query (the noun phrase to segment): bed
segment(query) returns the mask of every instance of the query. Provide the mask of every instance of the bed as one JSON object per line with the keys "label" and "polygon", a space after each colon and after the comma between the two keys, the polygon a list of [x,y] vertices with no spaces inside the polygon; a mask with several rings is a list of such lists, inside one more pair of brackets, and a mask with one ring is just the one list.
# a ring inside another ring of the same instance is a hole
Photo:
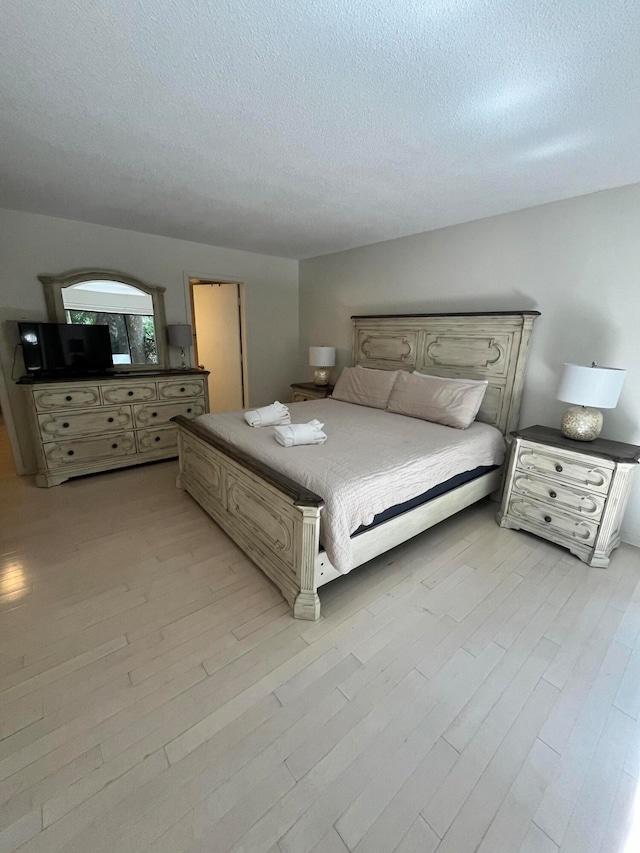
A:
{"label": "bed", "polygon": [[[220,418],[214,431],[209,424],[177,417],[180,470],[176,484],[187,491],[281,590],[297,618],[313,620],[320,616],[319,587],[344,573],[345,564],[334,565],[320,542],[325,496],[302,482],[307,477],[291,476],[291,469],[277,470],[264,450],[261,457],[251,446],[261,431],[242,426],[251,443],[238,444],[233,431],[238,414],[231,413]],[[538,311],[483,313],[353,316],[353,364],[382,370],[413,370],[451,378],[486,379],[489,384],[477,418],[476,434],[483,432],[482,423],[495,428],[504,436],[517,427],[526,363],[532,330]],[[503,464],[483,464],[461,477],[448,478],[445,487],[432,489],[425,476],[425,492],[413,503],[390,508],[395,510],[352,534],[349,546],[349,569],[360,565],[501,488]],[[320,416],[327,417],[341,405],[353,409],[365,408],[329,400],[293,404],[307,408],[294,416],[294,422]],[[415,419],[375,410],[375,418],[399,418],[406,423]],[[467,431],[438,427],[453,433],[474,431],[475,424]],[[286,460],[291,460],[291,449],[283,449]],[[327,441],[322,452],[330,452],[331,444]]]}

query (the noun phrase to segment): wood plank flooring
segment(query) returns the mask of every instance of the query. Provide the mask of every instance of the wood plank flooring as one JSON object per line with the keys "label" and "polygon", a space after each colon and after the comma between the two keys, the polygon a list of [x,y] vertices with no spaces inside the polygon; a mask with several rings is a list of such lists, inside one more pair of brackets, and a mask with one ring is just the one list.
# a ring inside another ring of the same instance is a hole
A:
{"label": "wood plank flooring", "polygon": [[27,478],[0,480],[0,853],[262,853],[639,853],[640,844],[640,551],[625,545],[615,553],[610,570],[590,569],[560,548],[523,533],[497,528],[494,504],[485,501],[322,589],[322,618],[316,623],[294,621],[277,590],[174,482],[177,465],[168,462],[68,482],[50,490],[36,489]]}

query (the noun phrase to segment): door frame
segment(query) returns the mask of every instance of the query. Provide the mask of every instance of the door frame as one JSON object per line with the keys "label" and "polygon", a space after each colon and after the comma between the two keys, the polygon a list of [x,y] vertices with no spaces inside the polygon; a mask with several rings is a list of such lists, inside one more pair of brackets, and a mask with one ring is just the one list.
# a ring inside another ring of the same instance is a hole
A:
{"label": "door frame", "polygon": [[227,285],[236,285],[238,296],[238,309],[241,353],[241,375],[242,397],[242,407],[246,408],[249,404],[247,352],[245,301],[245,285],[243,281],[234,278],[228,279],[221,277],[188,275],[189,293],[189,308],[190,312],[193,338],[194,358],[197,367],[198,363],[197,338],[195,316],[194,288],[198,286]]}

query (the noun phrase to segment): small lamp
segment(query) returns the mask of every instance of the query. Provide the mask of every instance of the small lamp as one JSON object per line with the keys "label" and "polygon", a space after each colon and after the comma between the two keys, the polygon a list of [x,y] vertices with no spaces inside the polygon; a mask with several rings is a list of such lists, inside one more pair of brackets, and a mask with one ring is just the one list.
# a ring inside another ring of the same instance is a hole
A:
{"label": "small lamp", "polygon": [[169,345],[180,349],[181,353],[181,369],[186,369],[187,365],[185,355],[185,350],[188,350],[192,344],[193,338],[192,327],[188,324],[175,324],[167,326],[168,337]]}
{"label": "small lamp", "polygon": [[556,396],[559,400],[575,404],[566,410],[561,420],[561,432],[565,437],[580,441],[591,441],[599,436],[602,428],[603,418],[600,408],[615,408],[617,404],[624,381],[626,371],[622,369],[600,367],[593,362],[591,367],[565,363],[563,372]]}
{"label": "small lamp", "polygon": [[314,384],[320,386],[325,386],[329,384],[330,368],[335,365],[335,360],[336,348],[328,346],[309,347],[309,365],[317,368],[314,372]]}

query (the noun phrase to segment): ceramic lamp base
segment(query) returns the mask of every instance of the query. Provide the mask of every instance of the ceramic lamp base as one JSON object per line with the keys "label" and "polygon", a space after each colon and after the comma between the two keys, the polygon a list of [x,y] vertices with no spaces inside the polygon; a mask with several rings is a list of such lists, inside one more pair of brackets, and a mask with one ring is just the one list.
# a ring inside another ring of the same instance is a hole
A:
{"label": "ceramic lamp base", "polygon": [[579,406],[572,406],[566,410],[562,418],[561,425],[561,431],[564,436],[570,439],[580,441],[590,441],[595,439],[600,435],[603,424],[603,416],[601,411],[595,408]]}
{"label": "ceramic lamp base", "polygon": [[325,368],[319,368],[314,371],[314,384],[318,386],[325,386],[329,384],[330,370]]}

